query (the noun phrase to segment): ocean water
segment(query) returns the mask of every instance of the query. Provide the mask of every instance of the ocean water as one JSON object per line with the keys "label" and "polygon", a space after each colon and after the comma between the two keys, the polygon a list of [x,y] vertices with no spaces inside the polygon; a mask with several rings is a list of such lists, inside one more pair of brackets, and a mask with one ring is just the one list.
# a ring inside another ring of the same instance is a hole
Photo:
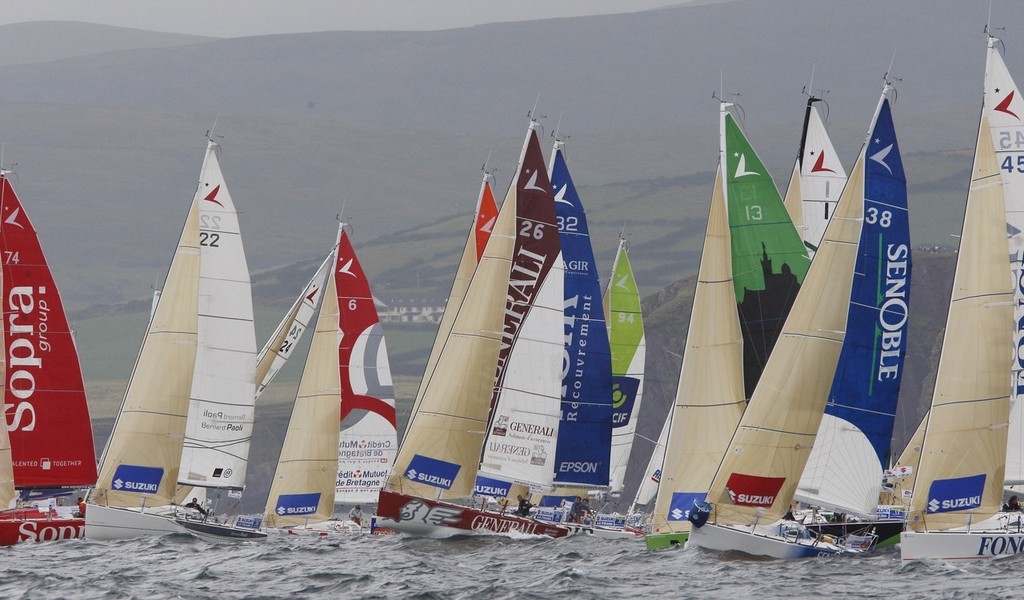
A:
{"label": "ocean water", "polygon": [[0,599],[70,599],[171,598],[194,599],[275,598],[537,598],[782,598],[994,598],[1019,596],[1024,582],[1022,556],[983,562],[901,564],[898,548],[889,548],[867,556],[822,558],[797,561],[759,560],[695,549],[647,551],[641,540],[607,540],[585,537],[549,540],[483,536],[431,539],[401,536],[338,536],[327,538],[272,537],[266,541],[217,545],[184,534],[116,542],[71,541],[0,548]]}

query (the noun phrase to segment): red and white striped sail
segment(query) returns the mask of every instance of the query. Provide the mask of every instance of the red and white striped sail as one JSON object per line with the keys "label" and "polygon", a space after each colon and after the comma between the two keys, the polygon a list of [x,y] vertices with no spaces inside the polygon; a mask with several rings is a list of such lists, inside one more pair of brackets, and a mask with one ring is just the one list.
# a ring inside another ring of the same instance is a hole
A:
{"label": "red and white striped sail", "polygon": [[368,280],[356,257],[350,241],[344,230],[340,230],[333,278],[338,300],[338,366],[340,370],[341,400],[338,476],[335,503],[353,503],[374,502],[391,473],[398,447],[394,393],[385,340]]}
{"label": "red and white striped sail", "polygon": [[0,173],[0,249],[2,261],[3,342],[6,367],[4,378],[4,417],[10,440],[15,484],[17,488],[90,486],[96,482],[96,463],[91,424],[78,355],[59,293],[45,258],[37,235],[8,178]]}

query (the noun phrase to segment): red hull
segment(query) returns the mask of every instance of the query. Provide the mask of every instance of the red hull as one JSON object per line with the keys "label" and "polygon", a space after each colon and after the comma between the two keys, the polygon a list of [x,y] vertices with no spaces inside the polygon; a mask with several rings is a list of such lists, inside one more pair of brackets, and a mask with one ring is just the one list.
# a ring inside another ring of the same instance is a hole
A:
{"label": "red hull", "polygon": [[81,518],[47,518],[47,514],[33,509],[13,510],[0,512],[0,546],[9,546],[24,542],[38,542],[77,539],[83,537],[85,521]]}
{"label": "red hull", "polygon": [[394,493],[382,490],[380,494],[376,514],[380,517],[388,518],[400,524],[404,523],[424,528],[435,527],[443,527],[457,529],[473,533],[485,532],[500,533],[514,532],[531,535],[543,535],[555,538],[563,537],[569,534],[569,530],[563,527],[522,518],[507,514],[500,514],[443,502]]}

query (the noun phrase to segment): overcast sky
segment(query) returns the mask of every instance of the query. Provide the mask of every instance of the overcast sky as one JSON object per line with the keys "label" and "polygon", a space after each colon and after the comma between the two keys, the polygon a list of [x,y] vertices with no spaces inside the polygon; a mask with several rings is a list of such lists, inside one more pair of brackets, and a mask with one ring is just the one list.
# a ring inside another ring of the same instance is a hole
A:
{"label": "overcast sky", "polygon": [[628,12],[688,3],[707,3],[709,0],[172,0],[5,0],[0,11],[0,25],[20,22],[50,20],[81,21],[156,31],[226,37],[333,30],[424,30],[466,27],[485,23]]}

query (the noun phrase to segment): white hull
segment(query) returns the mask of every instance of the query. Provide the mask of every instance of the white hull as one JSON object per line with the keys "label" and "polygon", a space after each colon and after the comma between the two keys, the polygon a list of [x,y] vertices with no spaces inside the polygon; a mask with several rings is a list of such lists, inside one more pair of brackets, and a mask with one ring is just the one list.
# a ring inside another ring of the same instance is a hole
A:
{"label": "white hull", "polygon": [[159,507],[143,511],[139,509],[93,505],[89,504],[86,511],[84,538],[92,540],[110,540],[129,539],[147,536],[186,533],[186,531],[174,521],[174,509],[170,507]]}
{"label": "white hull", "polygon": [[572,524],[561,524],[570,529],[570,535],[577,535],[590,536],[602,539],[624,539],[643,540],[643,534],[627,529],[613,529],[598,527],[574,525]]}
{"label": "white hull", "polygon": [[901,556],[903,561],[920,560],[979,560],[1005,557],[1024,552],[1024,532],[1010,532],[1006,530],[983,531],[903,532],[900,539]]}
{"label": "white hull", "polygon": [[753,533],[747,528],[740,529],[711,523],[707,523],[701,527],[694,527],[690,532],[686,547],[697,547],[719,551],[736,551],[755,556],[763,556],[781,559],[792,559],[834,555],[854,552],[828,542],[796,536],[784,538],[778,535],[772,535],[759,530]]}
{"label": "white hull", "polygon": [[271,535],[294,536],[319,537],[338,535],[357,535],[368,532],[368,529],[364,528],[352,521],[329,520],[306,526],[297,526],[285,528],[266,528],[266,532]]}

